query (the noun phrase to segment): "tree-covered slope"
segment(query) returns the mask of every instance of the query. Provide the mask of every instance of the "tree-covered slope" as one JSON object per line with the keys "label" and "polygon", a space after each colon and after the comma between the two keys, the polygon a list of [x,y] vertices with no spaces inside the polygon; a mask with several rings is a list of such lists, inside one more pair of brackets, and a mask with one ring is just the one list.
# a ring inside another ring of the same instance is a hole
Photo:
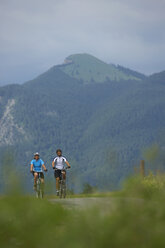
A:
{"label": "tree-covered slope", "polygon": [[148,79],[151,83],[152,80],[152,82],[165,84],[165,71],[163,71],[159,73],[152,74]]}

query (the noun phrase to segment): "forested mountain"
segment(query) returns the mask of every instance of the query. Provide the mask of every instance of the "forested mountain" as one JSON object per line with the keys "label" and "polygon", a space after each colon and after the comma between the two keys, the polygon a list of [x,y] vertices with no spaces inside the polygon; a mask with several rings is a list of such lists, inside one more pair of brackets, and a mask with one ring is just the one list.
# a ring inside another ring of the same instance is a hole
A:
{"label": "forested mountain", "polygon": [[165,71],[163,71],[159,73],[156,73],[152,75],[149,77],[149,81],[151,82],[151,81],[156,83],[160,83],[164,84],[165,82],[164,78],[165,80]]}
{"label": "forested mountain", "polygon": [[[53,67],[48,71],[31,81],[27,82],[22,85],[9,85],[4,87],[0,87],[0,152],[1,158],[5,150],[9,148],[13,150],[16,157],[17,163],[16,167],[29,178],[28,174],[29,170],[28,166],[34,152],[38,150],[49,168],[52,160],[55,155],[55,150],[60,147],[72,165],[72,170],[70,173],[70,185],[78,190],[85,181],[102,189],[111,189],[117,186],[128,174],[132,173],[134,167],[143,156],[144,149],[156,143],[161,147],[165,146],[165,77],[164,72],[147,77],[142,74],[133,71],[120,66],[108,65],[90,55],[83,54],[69,56],[64,64]],[[48,176],[53,178],[51,168],[48,174]]]}

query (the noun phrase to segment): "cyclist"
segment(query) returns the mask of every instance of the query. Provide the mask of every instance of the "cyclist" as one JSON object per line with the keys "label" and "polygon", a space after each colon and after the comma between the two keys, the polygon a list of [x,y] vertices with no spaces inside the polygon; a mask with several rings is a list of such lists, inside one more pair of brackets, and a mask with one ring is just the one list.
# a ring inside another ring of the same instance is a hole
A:
{"label": "cyclist", "polygon": [[40,156],[38,152],[37,151],[34,155],[34,159],[31,162],[31,173],[33,173],[34,179],[34,190],[38,189],[37,188],[36,181],[37,183],[38,173],[40,173],[41,179],[41,183],[43,187],[44,183],[44,176],[42,168],[43,166],[44,170],[44,171],[48,171],[47,170],[42,159],[40,159]]}
{"label": "cyclist", "polygon": [[56,179],[56,193],[58,197],[59,193],[59,183],[62,172],[62,171],[64,172],[63,175],[65,181],[66,177],[66,173],[64,169],[65,164],[65,162],[69,169],[71,167],[69,163],[66,159],[66,158],[62,156],[62,151],[61,149],[57,149],[56,153],[57,155],[54,159],[52,163],[52,166],[54,170],[55,168],[55,172],[54,175]]}

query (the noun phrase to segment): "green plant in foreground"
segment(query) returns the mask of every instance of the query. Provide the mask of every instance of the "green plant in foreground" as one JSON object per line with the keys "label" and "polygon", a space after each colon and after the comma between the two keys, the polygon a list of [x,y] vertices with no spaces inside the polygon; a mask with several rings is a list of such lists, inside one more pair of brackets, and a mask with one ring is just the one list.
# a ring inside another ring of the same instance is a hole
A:
{"label": "green plant in foreground", "polygon": [[[163,178],[151,175],[143,180],[138,178],[130,180],[125,188],[125,197],[110,197],[102,198],[102,203],[90,208],[84,210],[78,209],[65,209],[62,205],[53,203],[46,200],[38,200],[31,197],[25,197],[17,194],[17,196],[12,195],[0,198],[0,247],[5,248],[15,248],[19,247],[28,248],[43,248],[47,247],[52,248],[56,248],[60,247],[67,248],[105,248],[109,247],[116,248],[121,248],[125,247],[130,248],[165,248],[165,237],[164,233],[165,223],[165,196],[163,187]],[[160,179],[162,182],[159,187],[155,186]],[[111,208],[106,202],[106,198],[111,204]]]}
{"label": "green plant in foreground", "polygon": [[136,177],[132,177],[125,182],[124,187],[124,195],[128,196],[137,197],[148,199],[153,199],[155,196],[157,200],[159,196],[160,197],[161,197],[165,195],[165,176],[164,174],[160,175],[153,175],[151,171],[149,174],[149,175],[143,178],[135,176]]}

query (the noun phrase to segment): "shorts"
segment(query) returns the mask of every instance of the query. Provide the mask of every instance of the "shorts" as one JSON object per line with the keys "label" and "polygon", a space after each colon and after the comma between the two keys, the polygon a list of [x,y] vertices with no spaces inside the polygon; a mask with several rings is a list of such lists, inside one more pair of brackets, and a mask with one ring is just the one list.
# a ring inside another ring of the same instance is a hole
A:
{"label": "shorts", "polygon": [[44,173],[42,172],[33,171],[33,177],[35,172],[36,173],[40,174],[40,178],[44,179]]}
{"label": "shorts", "polygon": [[55,169],[54,176],[56,178],[61,178],[62,174],[62,171],[64,170],[61,170],[57,169],[56,171]]}

